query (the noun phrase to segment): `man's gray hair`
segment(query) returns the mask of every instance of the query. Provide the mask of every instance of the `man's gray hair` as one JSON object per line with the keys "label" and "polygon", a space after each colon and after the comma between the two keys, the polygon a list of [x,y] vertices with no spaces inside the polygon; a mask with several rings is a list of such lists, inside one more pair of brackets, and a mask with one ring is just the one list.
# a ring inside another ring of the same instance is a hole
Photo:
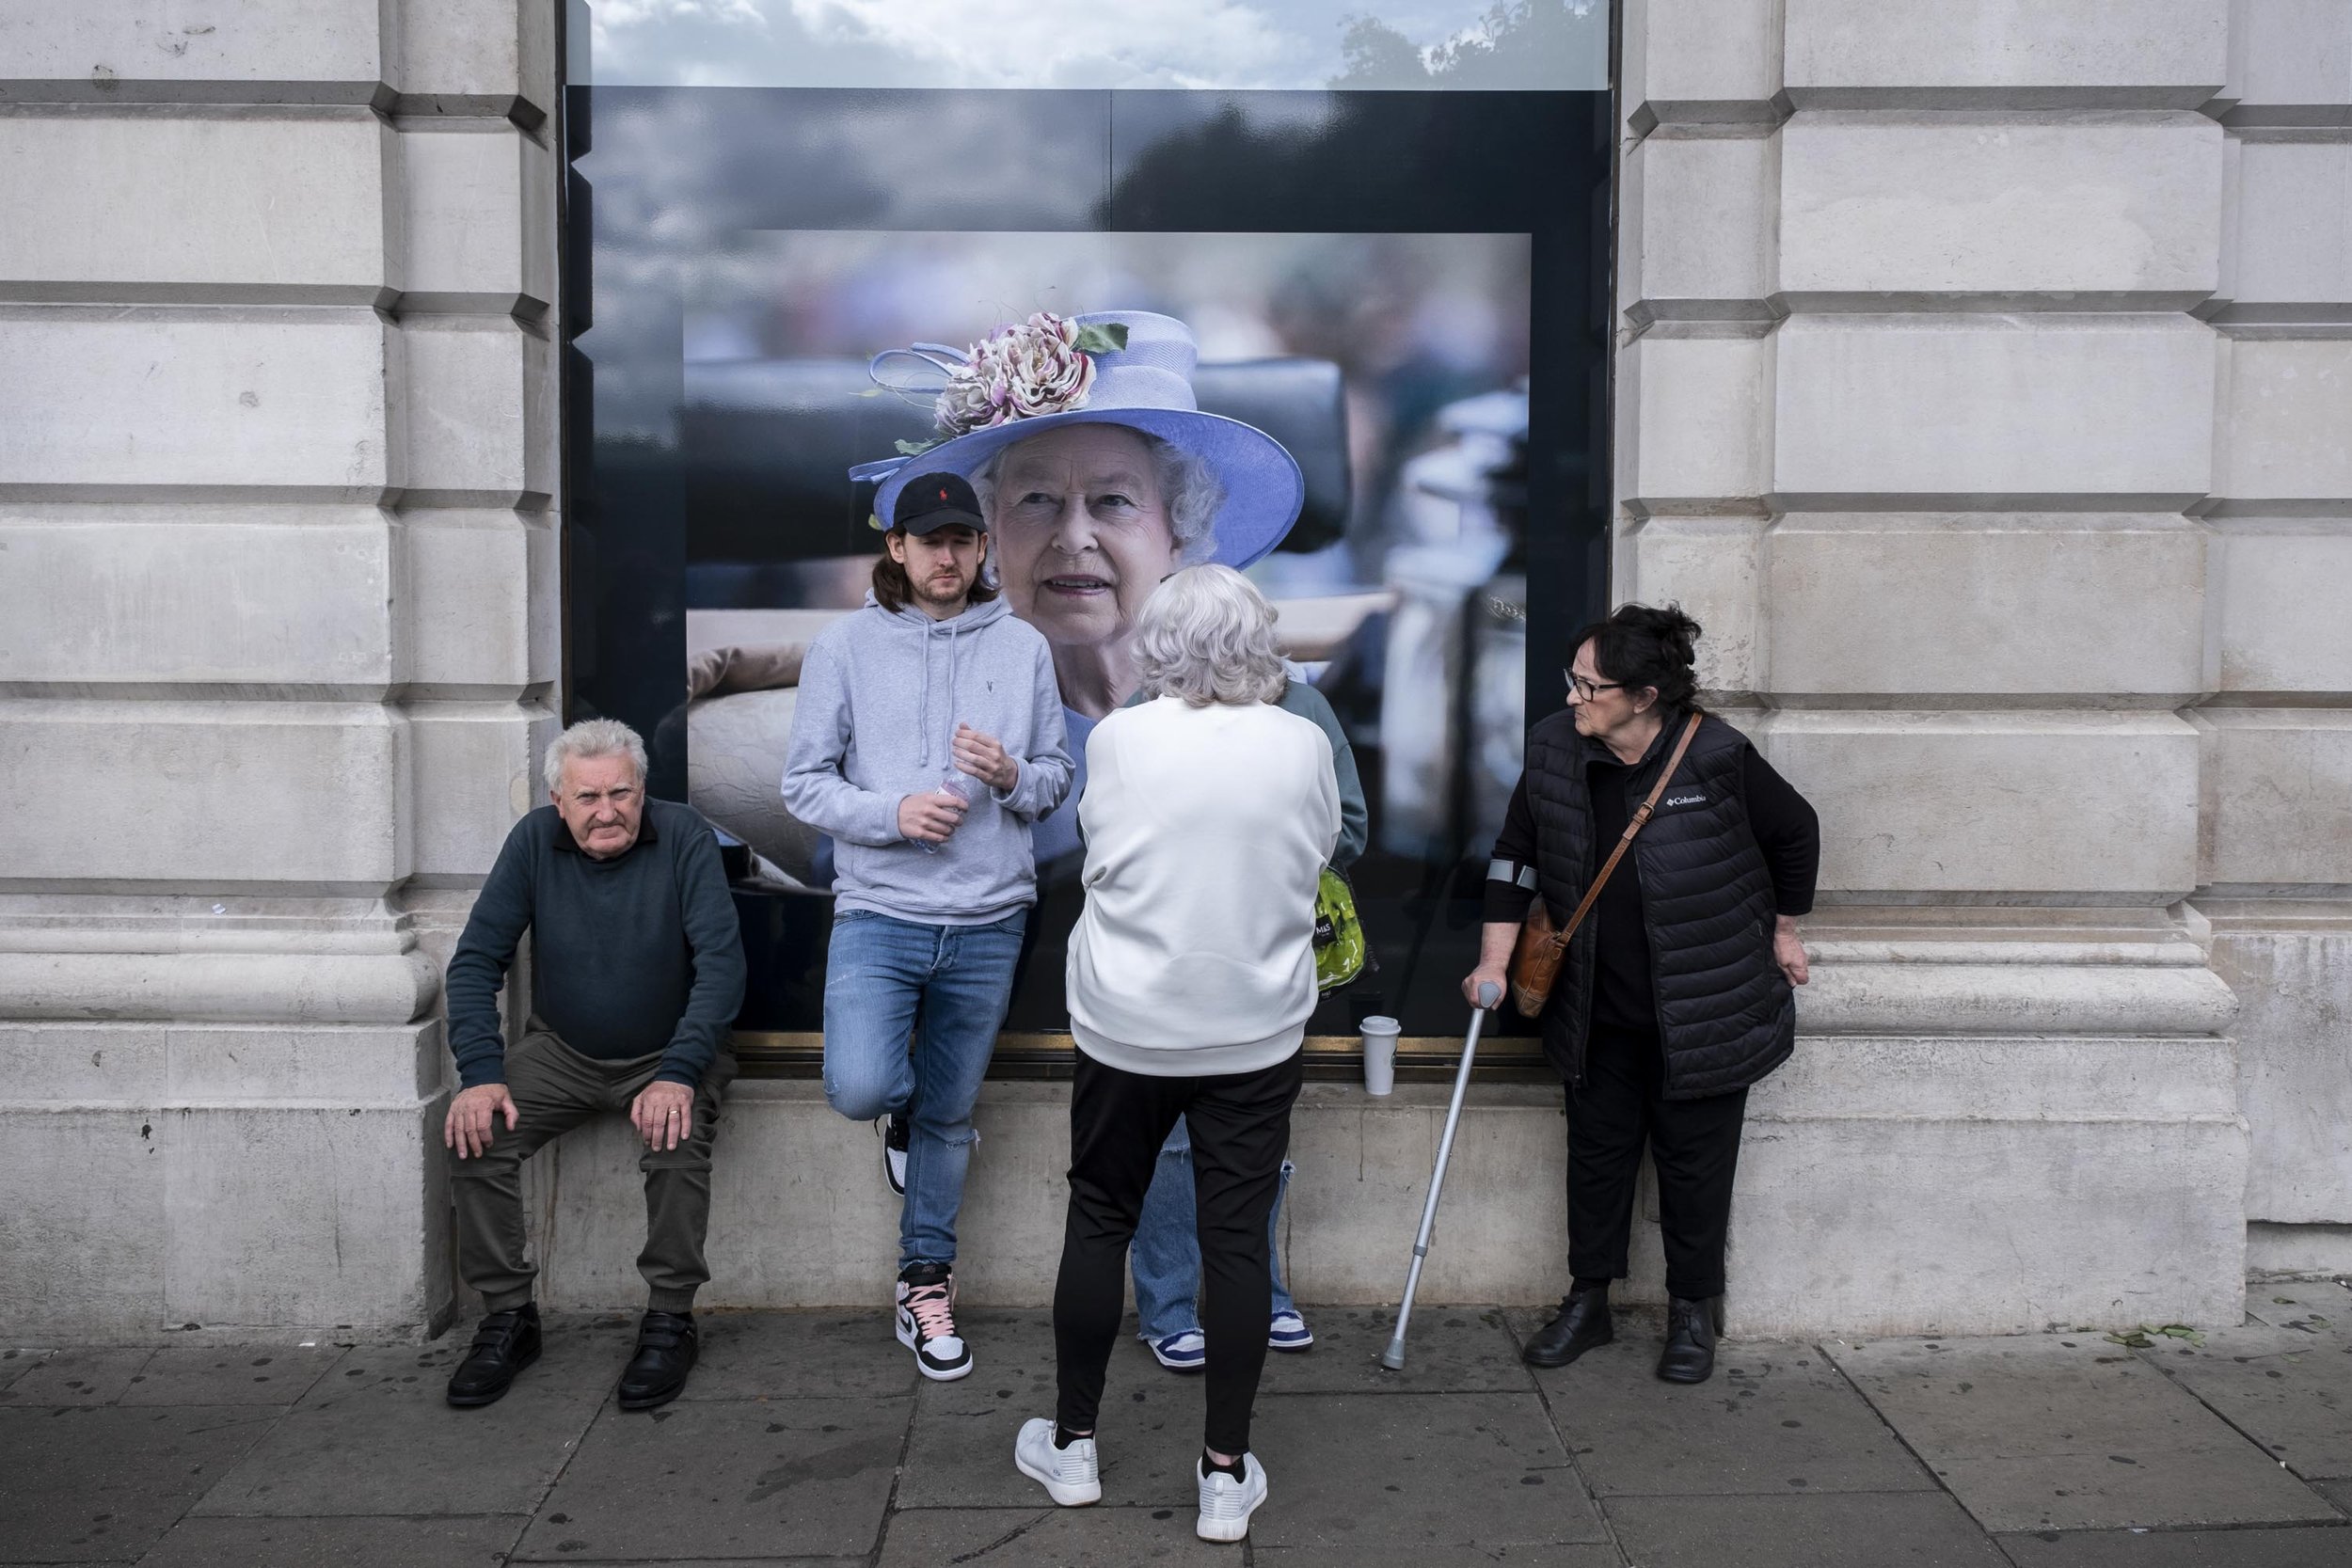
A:
{"label": "man's gray hair", "polygon": [[[1178,563],[1186,565],[1211,562],[1217,549],[1214,525],[1226,499],[1225,486],[1211,465],[1197,453],[1147,432],[1134,430],[1146,445],[1153,465],[1154,481],[1167,515]],[[1006,455],[1022,443],[1014,442],[997,451],[971,478],[993,525],[996,514],[995,488]]]}
{"label": "man's gray hair", "polygon": [[564,765],[567,760],[626,755],[633,765],[638,784],[643,787],[649,767],[644,743],[638,734],[627,724],[612,719],[584,720],[568,727],[549,744],[545,756],[544,779],[550,793],[560,790]]}
{"label": "man's gray hair", "polygon": [[1251,581],[1231,567],[1213,563],[1181,568],[1157,587],[1137,617],[1134,643],[1142,690],[1147,697],[1174,696],[1196,707],[1279,701],[1288,680],[1275,637],[1276,611]]}

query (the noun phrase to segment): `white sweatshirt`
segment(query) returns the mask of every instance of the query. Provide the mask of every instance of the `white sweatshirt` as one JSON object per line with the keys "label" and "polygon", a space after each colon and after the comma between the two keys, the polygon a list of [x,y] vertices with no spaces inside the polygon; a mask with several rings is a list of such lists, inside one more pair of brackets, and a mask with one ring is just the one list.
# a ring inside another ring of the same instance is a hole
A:
{"label": "white sweatshirt", "polygon": [[1315,723],[1270,705],[1192,706],[1165,697],[1114,712],[1094,729],[1086,747],[1088,784],[1080,807],[1087,903],[1069,947],[1066,982],[1074,1041],[1104,1065],[1152,1076],[1200,1076],[1257,1071],[1277,1065],[1297,1049],[1317,997],[1312,951],[1313,905],[1320,874],[1341,830],[1331,744]]}

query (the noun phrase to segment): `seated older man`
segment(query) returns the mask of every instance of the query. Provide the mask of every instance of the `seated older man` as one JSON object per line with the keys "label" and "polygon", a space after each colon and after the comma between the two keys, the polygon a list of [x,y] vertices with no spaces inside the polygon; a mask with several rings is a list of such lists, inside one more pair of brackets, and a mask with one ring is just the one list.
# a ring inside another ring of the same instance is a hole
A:
{"label": "seated older man", "polygon": [[[710,826],[689,806],[645,799],[646,755],[638,735],[614,720],[576,723],[550,745],[544,768],[552,804],[532,811],[513,828],[476,902],[448,970],[450,1039],[462,1084],[447,1116],[460,1273],[488,1308],[446,1392],[452,1406],[493,1403],[542,1348],[520,1192],[520,1164],[541,1146],[597,1115],[626,1110],[644,1148],[647,1236],[638,1263],[650,1292],[636,1348],[618,1386],[623,1409],[650,1409],[677,1396],[697,1356],[694,1293],[709,1275],[704,1259],[713,1144],[723,1089],[736,1073],[727,1033],[740,1005],[746,976],[739,927]],[[533,933],[531,1019],[512,1049],[503,1046],[496,998],[526,927]]]}

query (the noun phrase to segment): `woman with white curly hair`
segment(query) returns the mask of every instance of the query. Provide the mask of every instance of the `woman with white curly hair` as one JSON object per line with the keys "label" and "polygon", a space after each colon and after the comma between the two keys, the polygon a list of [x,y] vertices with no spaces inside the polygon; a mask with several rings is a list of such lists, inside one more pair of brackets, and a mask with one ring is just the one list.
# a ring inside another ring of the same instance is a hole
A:
{"label": "woman with white curly hair", "polygon": [[1249,1449],[1250,1411],[1264,1360],[1271,1290],[1268,1228],[1299,1085],[1304,1027],[1317,997],[1311,931],[1317,881],[1342,832],[1332,745],[1316,723],[1275,706],[1286,684],[1269,604],[1238,571],[1210,563],[1178,570],[1152,594],[1135,625],[1134,654],[1146,701],[1106,716],[1087,743],[1091,783],[1081,805],[1086,905],[1070,948],[1066,981],[1075,1051],[1069,1210],[1055,1308],[1059,1394],[1057,1418],[1028,1420],[1017,1439],[1017,1465],[1065,1507],[1100,1498],[1095,1433],[1108,1356],[1120,1326],[1126,1256],[1161,1147],[1180,1116],[1189,1122],[1203,1280],[1207,1414],[1198,1478],[1201,1538],[1237,1542],[1267,1492],[1264,1470]]}

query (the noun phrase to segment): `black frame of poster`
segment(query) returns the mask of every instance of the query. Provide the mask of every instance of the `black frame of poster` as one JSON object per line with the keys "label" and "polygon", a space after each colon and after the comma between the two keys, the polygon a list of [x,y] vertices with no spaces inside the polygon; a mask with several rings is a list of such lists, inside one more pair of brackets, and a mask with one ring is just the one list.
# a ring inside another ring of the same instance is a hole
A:
{"label": "black frame of poster", "polygon": [[[897,224],[786,171],[763,171],[728,194],[731,229],[1527,234],[1533,272],[1524,570],[1528,580],[1526,703],[1529,722],[1561,705],[1570,635],[1608,608],[1613,95],[1607,90],[1209,92],[1158,90],[569,87],[565,89],[564,253],[564,718],[618,717],[653,740],[652,795],[686,799],[684,746],[658,740],[682,731],[680,673],[686,663],[687,456],[682,448],[597,434],[597,344],[576,341],[593,331],[601,214],[642,204],[600,199],[591,178],[596,139],[660,122],[674,101],[693,100],[704,118],[748,128],[737,145],[806,146],[812,125],[850,138],[899,137],[882,162],[920,157],[926,126],[1003,123],[1005,135],[1030,135],[1041,115],[1069,135],[1101,138],[1102,187],[1053,212],[1013,211],[1000,224],[916,211]],[[738,1050],[747,1073],[791,1076],[814,1072],[818,1038],[738,1030]],[[1005,1036],[992,1076],[1056,1076],[1067,1071],[1067,1036]],[[1480,1058],[1492,1075],[1546,1075],[1526,1024],[1508,1021]],[[1403,1077],[1429,1077],[1452,1070],[1458,1038],[1409,1033],[1399,1056]],[[1441,895],[1448,929],[1477,925],[1480,884],[1465,872]],[[1311,1070],[1352,1076],[1354,1037],[1311,1037]],[[641,353],[626,369],[640,388],[666,373],[684,395],[682,330],[663,365]]]}

